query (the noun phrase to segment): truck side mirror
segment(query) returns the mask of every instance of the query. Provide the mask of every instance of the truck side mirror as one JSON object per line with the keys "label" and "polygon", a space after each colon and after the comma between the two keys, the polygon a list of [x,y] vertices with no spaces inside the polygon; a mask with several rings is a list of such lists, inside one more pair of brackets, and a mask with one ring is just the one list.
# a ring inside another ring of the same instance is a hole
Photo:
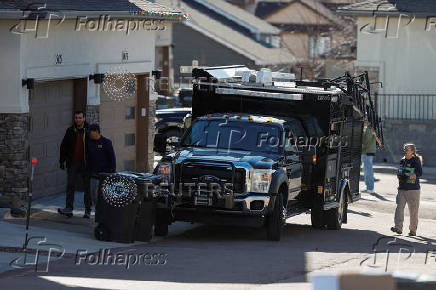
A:
{"label": "truck side mirror", "polygon": [[187,114],[184,118],[184,128],[187,129],[191,127],[192,120],[192,116],[191,114]]}

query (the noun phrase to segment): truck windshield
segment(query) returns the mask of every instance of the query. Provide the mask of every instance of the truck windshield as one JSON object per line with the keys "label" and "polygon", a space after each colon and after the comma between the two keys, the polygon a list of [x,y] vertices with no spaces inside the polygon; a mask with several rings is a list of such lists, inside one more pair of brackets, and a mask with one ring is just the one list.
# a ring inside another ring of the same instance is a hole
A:
{"label": "truck windshield", "polygon": [[181,142],[181,146],[189,146],[215,148],[221,149],[253,151],[257,152],[274,153],[280,153],[281,147],[281,133],[281,129],[278,125],[252,122],[223,119],[215,119],[211,120],[201,120],[194,122],[188,134],[184,136]]}

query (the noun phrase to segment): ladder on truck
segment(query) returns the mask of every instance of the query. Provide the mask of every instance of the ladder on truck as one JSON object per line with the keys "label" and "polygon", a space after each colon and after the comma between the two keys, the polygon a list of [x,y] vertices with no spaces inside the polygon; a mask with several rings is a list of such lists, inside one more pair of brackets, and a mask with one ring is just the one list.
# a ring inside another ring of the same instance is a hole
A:
{"label": "ladder on truck", "polygon": [[356,76],[352,76],[348,73],[341,77],[325,82],[324,84],[334,85],[340,88],[350,96],[353,104],[353,109],[368,122],[373,133],[376,138],[377,144],[382,151],[386,151],[383,139],[383,130],[381,120],[377,113],[374,102],[371,96],[371,84],[369,81],[368,73],[366,70],[365,72]]}

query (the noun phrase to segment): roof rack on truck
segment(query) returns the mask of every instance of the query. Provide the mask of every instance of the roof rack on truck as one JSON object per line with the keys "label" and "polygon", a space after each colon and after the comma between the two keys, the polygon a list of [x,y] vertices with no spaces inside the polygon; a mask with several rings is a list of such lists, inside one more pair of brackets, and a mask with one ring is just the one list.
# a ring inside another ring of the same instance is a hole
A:
{"label": "roof rack on truck", "polygon": [[[241,65],[199,68],[193,69],[192,74],[194,78],[194,85],[206,86],[209,89],[213,89],[216,94],[225,95],[234,95],[264,98],[264,99],[301,100],[305,98],[312,98],[313,101],[324,101],[328,99],[332,102],[342,101],[345,102],[351,102],[353,109],[370,124],[377,141],[378,146],[385,151],[383,143],[383,133],[380,119],[377,114],[375,106],[371,96],[371,86],[367,71],[355,76],[351,76],[348,72],[343,76],[333,79],[321,79],[316,81],[296,80],[294,73],[272,72],[268,69],[262,69],[259,71],[251,70],[245,66]],[[312,95],[318,95],[315,99]]]}

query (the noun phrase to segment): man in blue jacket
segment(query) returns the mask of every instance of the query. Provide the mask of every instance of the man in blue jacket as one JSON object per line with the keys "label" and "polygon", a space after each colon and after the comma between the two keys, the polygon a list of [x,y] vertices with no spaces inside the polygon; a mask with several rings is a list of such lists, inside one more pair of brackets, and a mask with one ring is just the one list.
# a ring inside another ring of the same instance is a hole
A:
{"label": "man in blue jacket", "polygon": [[87,166],[90,176],[91,174],[90,188],[92,201],[95,207],[97,203],[98,197],[98,179],[92,178],[100,173],[112,173],[116,172],[116,159],[113,147],[111,140],[101,135],[100,128],[98,124],[93,124],[88,127],[89,135],[89,140],[87,148],[88,158]]}

